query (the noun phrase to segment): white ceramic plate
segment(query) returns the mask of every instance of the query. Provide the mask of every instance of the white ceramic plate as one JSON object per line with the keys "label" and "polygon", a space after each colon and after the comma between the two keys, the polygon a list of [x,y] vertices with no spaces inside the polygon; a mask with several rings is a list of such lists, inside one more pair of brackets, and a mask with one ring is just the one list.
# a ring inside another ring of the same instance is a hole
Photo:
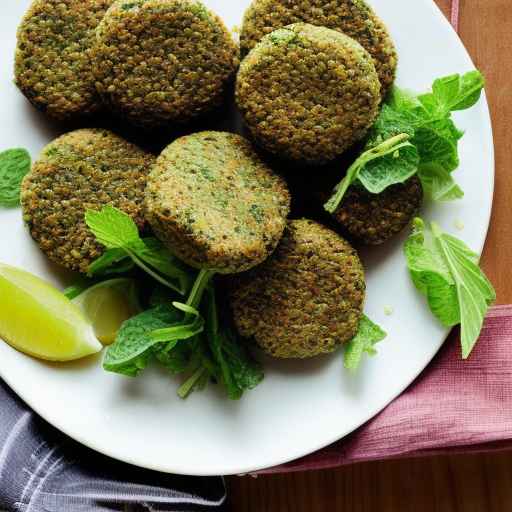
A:
{"label": "white ceramic plate", "polygon": [[[423,300],[414,290],[407,274],[400,240],[383,248],[363,254],[368,280],[367,313],[390,333],[388,339],[380,345],[378,357],[366,361],[359,373],[354,376],[343,370],[341,353],[307,362],[267,362],[265,382],[237,403],[228,402],[214,386],[181,402],[175,395],[176,383],[157,369],[151,369],[134,381],[104,372],[98,359],[66,365],[45,364],[18,353],[5,344],[0,342],[0,375],[25,401],[54,426],[87,446],[115,458],[141,466],[167,472],[201,475],[242,473],[283,463],[321,448],[341,438],[371,418],[407,387],[424,368],[441,346],[447,333],[431,316]],[[455,72],[464,72],[473,68],[472,62],[456,34],[431,0],[375,0],[371,3],[388,24],[396,41],[400,57],[399,85],[422,91],[428,88],[434,78]],[[455,175],[467,194],[462,201],[425,208],[424,216],[435,220],[480,252],[483,248],[491,211],[494,169],[492,133],[487,103],[483,98],[477,107],[457,115],[457,122],[467,131],[461,145],[461,166]],[[0,3],[0,150],[17,146],[28,147],[34,156],[60,129],[31,108],[12,83],[12,59],[15,46],[15,29],[30,0],[8,0]],[[19,210],[0,210],[0,261],[23,267],[61,285],[67,277],[46,261],[23,227]],[[218,12],[230,27],[238,25],[250,0],[207,0],[207,4]],[[394,308],[393,316],[384,315],[386,305]],[[457,232],[457,221],[463,222],[466,228]]]}

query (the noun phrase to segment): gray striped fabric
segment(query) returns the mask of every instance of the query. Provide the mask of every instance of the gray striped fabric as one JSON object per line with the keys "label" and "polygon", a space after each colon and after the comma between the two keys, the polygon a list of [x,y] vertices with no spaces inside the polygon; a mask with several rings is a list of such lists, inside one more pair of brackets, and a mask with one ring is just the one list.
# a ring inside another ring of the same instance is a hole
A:
{"label": "gray striped fabric", "polygon": [[29,409],[0,380],[0,510],[8,512],[65,512],[128,511],[132,512],[187,511],[226,511],[226,492],[222,477],[208,478],[175,476],[149,471],[114,461],[81,446],[57,431]]}

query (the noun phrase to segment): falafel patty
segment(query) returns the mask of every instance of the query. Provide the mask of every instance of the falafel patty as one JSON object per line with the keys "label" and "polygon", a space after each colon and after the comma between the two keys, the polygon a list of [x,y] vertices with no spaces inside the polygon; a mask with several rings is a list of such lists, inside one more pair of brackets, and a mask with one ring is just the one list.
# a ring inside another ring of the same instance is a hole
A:
{"label": "falafel patty", "polygon": [[334,217],[356,241],[368,245],[378,245],[387,241],[401,232],[418,212],[423,200],[423,191],[420,179],[415,175],[404,183],[392,185],[379,194],[373,194],[357,186],[351,186],[348,191]]}
{"label": "falafel patty", "polygon": [[397,53],[390,35],[384,23],[363,0],[253,0],[252,4],[245,13],[241,34],[241,45],[242,55],[246,54],[267,34],[277,29],[294,23],[303,22],[336,30],[342,32],[356,40],[369,52],[373,59],[381,84],[381,91],[383,98],[395,80],[397,61]]}
{"label": "falafel patty", "polygon": [[356,251],[341,237],[329,229],[313,221],[303,219],[289,222],[283,238],[272,256],[261,265],[250,271],[230,279],[230,302],[236,325],[241,336],[252,337],[265,352],[277,358],[306,358],[333,351],[356,335],[363,309],[365,294],[364,270]]}
{"label": "falafel patty", "polygon": [[176,122],[188,121],[220,104],[227,85],[234,78],[238,64],[238,49],[221,19],[197,0],[118,0],[111,7],[97,30],[97,41],[93,51],[97,89],[106,104],[115,112],[136,125],[149,128]]}
{"label": "falafel patty", "polygon": [[300,23],[280,29],[266,36],[249,54],[241,64],[236,83],[236,100],[245,122],[256,141],[269,151],[285,158],[312,163],[322,163],[333,159],[364,136],[377,117],[380,103],[380,85],[371,56],[356,41],[341,33],[326,28]]}
{"label": "falafel patty", "polygon": [[93,113],[100,109],[101,103],[95,88],[95,82],[92,71],[90,47],[95,38],[95,29],[114,0],[35,0],[25,15],[17,31],[17,45],[15,57],[15,83],[31,103],[38,109],[59,120],[65,120]]}
{"label": "falafel patty", "polygon": [[144,228],[143,198],[147,175],[155,157],[107,130],[95,129],[81,129],[63,135],[44,148],[40,157],[34,164],[30,172],[23,180],[21,192],[21,201],[24,220],[28,226],[31,235],[43,251],[51,260],[72,270],[87,272],[90,263],[103,253],[103,247],[97,243],[94,236],[86,226],[84,217],[87,209],[100,209],[105,205],[113,205],[131,216],[140,229]]}
{"label": "falafel patty", "polygon": [[282,236],[290,206],[290,196],[284,180],[272,172],[258,156],[248,141],[235,134],[220,132],[201,132],[178,139],[165,149],[156,162],[150,174],[146,191],[146,217],[157,236],[180,258],[194,267],[206,268],[222,273],[231,273],[244,271],[260,263],[272,253]]}

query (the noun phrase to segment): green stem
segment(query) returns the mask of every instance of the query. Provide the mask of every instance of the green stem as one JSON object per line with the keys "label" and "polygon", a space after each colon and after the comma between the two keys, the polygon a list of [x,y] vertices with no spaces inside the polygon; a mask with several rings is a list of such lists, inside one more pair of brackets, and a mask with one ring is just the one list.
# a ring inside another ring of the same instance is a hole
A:
{"label": "green stem", "polygon": [[[183,324],[181,323],[174,326],[155,330],[151,332],[151,339],[157,342],[176,342],[191,338],[200,333],[204,330],[204,323],[200,317],[190,324]],[[167,351],[169,351],[171,347],[167,346]]]}
{"label": "green stem", "polygon": [[172,289],[182,295],[184,295],[185,291],[180,289],[175,285],[163,278],[157,273],[155,272],[149,267],[140,259],[134,253],[127,249],[124,249],[127,253],[132,259],[136,265],[140,267],[143,270],[150,275],[156,280],[165,286]]}
{"label": "green stem", "polygon": [[214,276],[215,272],[210,270],[205,269],[201,269],[195,281],[189,296],[186,304],[191,307],[197,309],[201,301],[204,291],[210,280]]}
{"label": "green stem", "polygon": [[361,169],[367,164],[373,160],[377,159],[399,150],[407,144],[410,137],[407,133],[402,133],[388,139],[376,146],[362,153],[349,168],[345,177],[336,187],[332,196],[324,205],[324,209],[329,213],[334,214],[338,208],[349,187],[357,178]]}
{"label": "green stem", "polygon": [[180,398],[185,399],[190,394],[194,387],[200,380],[203,376],[205,372],[207,372],[206,368],[200,366],[180,387],[177,394]]}

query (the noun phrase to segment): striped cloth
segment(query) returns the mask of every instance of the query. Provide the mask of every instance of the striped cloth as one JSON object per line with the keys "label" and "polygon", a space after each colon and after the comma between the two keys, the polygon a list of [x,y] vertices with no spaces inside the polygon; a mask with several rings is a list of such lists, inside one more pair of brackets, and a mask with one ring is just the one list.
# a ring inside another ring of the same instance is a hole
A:
{"label": "striped cloth", "polygon": [[12,512],[99,512],[128,511],[132,512],[189,511],[226,511],[226,491],[222,478],[181,477],[141,469],[114,461],[81,446],[57,431],[29,409],[0,381],[0,510]]}

